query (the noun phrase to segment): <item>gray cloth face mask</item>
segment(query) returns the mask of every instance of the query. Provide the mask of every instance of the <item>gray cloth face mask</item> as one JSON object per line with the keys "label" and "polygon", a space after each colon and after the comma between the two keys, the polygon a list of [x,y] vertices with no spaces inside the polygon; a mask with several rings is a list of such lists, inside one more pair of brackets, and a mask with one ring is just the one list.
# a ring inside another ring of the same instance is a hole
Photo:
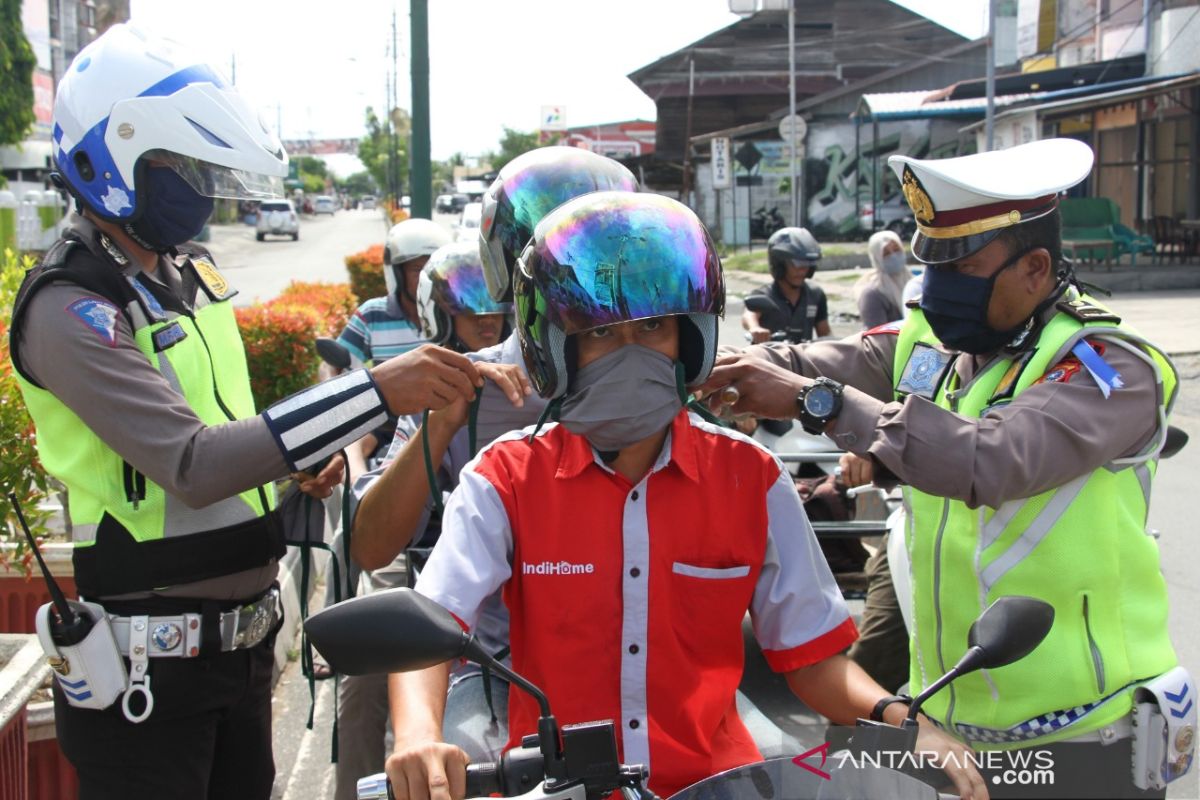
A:
{"label": "gray cloth face mask", "polygon": [[893,253],[883,256],[881,261],[882,271],[888,274],[898,274],[903,271],[906,265],[906,255],[902,251]]}
{"label": "gray cloth face mask", "polygon": [[578,370],[572,389],[562,403],[559,420],[569,431],[585,437],[594,448],[603,453],[619,451],[664,429],[684,404],[677,384],[675,362],[655,350],[629,343]]}

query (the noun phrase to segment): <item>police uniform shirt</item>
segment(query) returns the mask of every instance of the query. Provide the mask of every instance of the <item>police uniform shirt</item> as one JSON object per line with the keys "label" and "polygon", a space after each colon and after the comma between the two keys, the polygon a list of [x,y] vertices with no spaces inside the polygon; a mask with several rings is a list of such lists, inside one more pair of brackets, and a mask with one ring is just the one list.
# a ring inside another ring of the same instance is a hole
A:
{"label": "police uniform shirt", "polygon": [[[21,342],[21,360],[28,373],[76,414],[102,441],[151,480],[199,514],[212,503],[287,475],[292,468],[262,414],[208,427],[138,349],[125,315],[116,313],[104,330],[67,310],[80,299],[103,300],[75,283],[48,284],[33,296],[24,318]],[[235,600],[258,595],[274,582],[278,566],[274,563],[226,576],[154,590],[154,595],[223,600]],[[155,274],[141,274],[178,292],[181,286],[180,269],[170,258],[160,257]],[[72,229],[87,241],[97,235],[97,228],[83,216],[71,215]],[[141,266],[127,255],[126,275],[137,275]],[[332,440],[334,449],[344,445]]]}
{"label": "police uniform shirt", "polygon": [[773,332],[782,331],[800,331],[800,338],[806,341],[815,339],[815,327],[828,319],[827,299],[822,288],[806,279],[802,287],[799,299],[795,306],[791,305],[780,289],[777,280],[766,286],[758,287],[747,296],[746,309],[758,313],[760,325]]}
{"label": "police uniform shirt", "polygon": [[[1113,460],[1136,453],[1158,433],[1157,392],[1153,371],[1145,362],[1118,346],[1107,346],[1103,358],[1123,377],[1125,386],[1105,397],[1087,370],[1051,366],[1044,377],[1006,404],[992,409],[977,419],[948,412],[921,396],[909,395],[902,402],[894,399],[893,364],[900,324],[891,323],[842,340],[799,345],[755,345],[746,351],[808,377],[826,376],[845,384],[843,407],[829,435],[841,447],[862,456],[870,456],[902,482],[934,495],[995,508],[1009,500],[1025,498],[1062,485]],[[963,387],[991,361],[991,357],[958,354],[952,365]],[[1103,337],[1088,337],[1087,341],[1104,341]]]}

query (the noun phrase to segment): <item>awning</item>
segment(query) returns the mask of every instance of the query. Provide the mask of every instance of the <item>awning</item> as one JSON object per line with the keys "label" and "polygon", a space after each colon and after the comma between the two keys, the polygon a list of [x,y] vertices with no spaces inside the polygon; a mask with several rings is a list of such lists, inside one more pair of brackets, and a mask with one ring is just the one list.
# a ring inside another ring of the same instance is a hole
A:
{"label": "awning", "polygon": [[[1008,110],[995,116],[994,121],[998,122],[1013,115],[1031,112],[1036,112],[1041,116],[1052,114],[1065,114],[1123,104],[1179,90],[1200,86],[1200,71],[1177,76],[1172,76],[1147,82],[1143,81],[1138,85],[1081,97],[1048,100],[1014,109]],[[983,126],[985,121],[979,121],[960,128],[960,132],[971,132]]]}

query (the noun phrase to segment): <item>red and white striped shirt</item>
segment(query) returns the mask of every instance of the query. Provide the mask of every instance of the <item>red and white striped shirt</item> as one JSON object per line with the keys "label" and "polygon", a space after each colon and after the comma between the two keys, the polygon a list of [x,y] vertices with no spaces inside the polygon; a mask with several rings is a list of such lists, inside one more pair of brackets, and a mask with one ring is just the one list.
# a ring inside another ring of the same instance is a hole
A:
{"label": "red and white striped shirt", "polygon": [[[585,439],[558,425],[548,425],[530,442],[527,432],[498,439],[465,468],[444,513],[442,536],[418,582],[417,590],[449,609],[468,627],[475,625],[482,603],[499,587],[510,611],[512,667],[546,691],[559,723],[615,719],[623,762],[648,765],[652,789],[664,797],[711,774],[761,759],[735,708],[735,695],[743,670],[742,620],[749,609],[757,639],[773,669],[784,672],[819,662],[850,645],[858,634],[816,541],[789,473],[770,452],[751,439],[680,411],[654,468],[636,485],[603,464]],[[537,704],[516,690],[509,699],[510,747],[536,728]]]}

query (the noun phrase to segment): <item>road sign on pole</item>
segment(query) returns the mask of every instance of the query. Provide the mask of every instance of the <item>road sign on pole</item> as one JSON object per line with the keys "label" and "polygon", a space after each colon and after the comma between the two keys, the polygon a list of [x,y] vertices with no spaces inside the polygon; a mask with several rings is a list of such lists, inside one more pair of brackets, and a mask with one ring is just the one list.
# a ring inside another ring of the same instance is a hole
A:
{"label": "road sign on pole", "polygon": [[727,189],[732,187],[731,140],[727,137],[718,137],[711,141],[712,182],[715,189]]}
{"label": "road sign on pole", "polygon": [[796,115],[787,115],[780,121],[778,130],[781,138],[788,144],[795,143],[802,143],[806,137],[807,129],[807,125],[803,117]]}

